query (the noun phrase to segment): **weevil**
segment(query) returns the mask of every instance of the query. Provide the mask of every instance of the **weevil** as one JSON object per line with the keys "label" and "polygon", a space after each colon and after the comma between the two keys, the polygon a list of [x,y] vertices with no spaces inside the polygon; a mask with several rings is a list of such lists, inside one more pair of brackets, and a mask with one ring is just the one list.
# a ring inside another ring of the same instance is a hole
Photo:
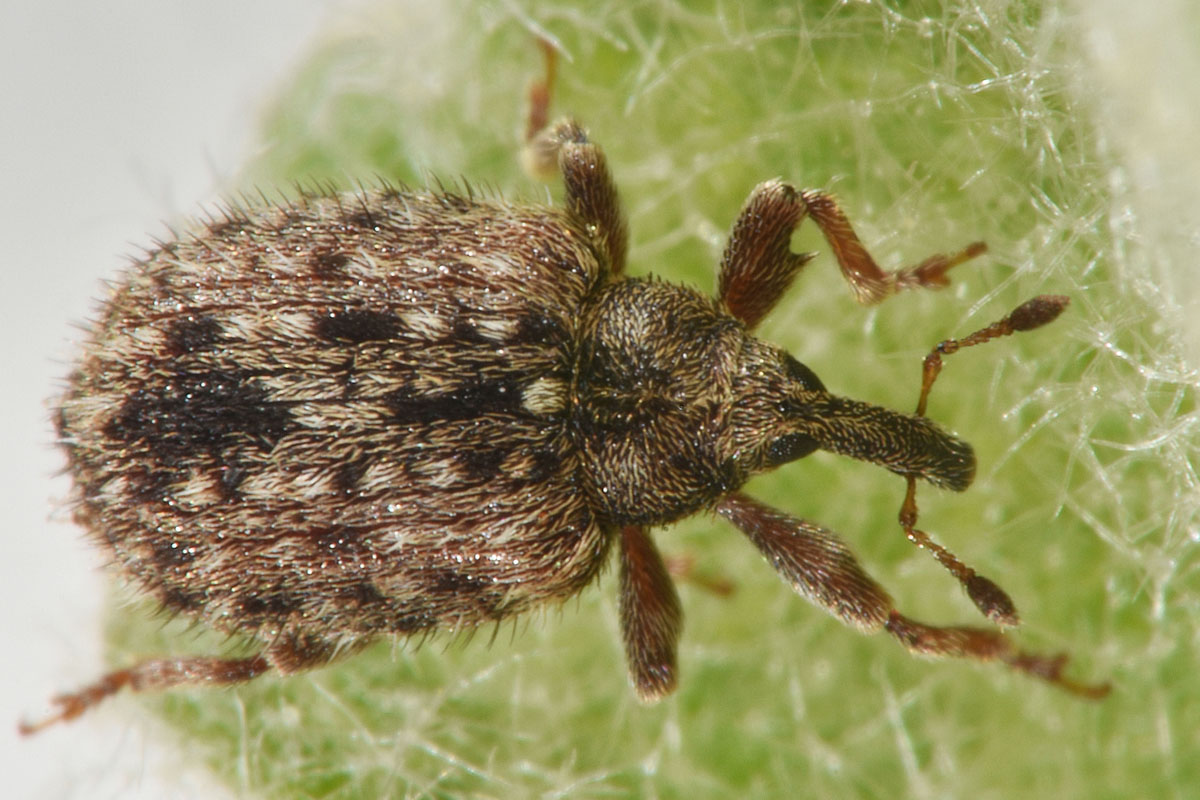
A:
{"label": "weevil", "polygon": [[[945,354],[1050,322],[1067,306],[1066,298],[1042,295],[972,336],[940,343],[925,361],[918,410],[910,415],[838,396],[793,355],[752,335],[812,256],[790,251],[791,233],[807,218],[821,230],[858,301],[875,304],[903,289],[944,286],[949,269],[984,252],[982,242],[890,273],[878,267],[831,196],[772,179],[755,187],[731,230],[714,296],[652,278],[625,275],[627,228],[603,151],[573,119],[547,123],[553,59],[546,78],[534,87],[526,152],[533,167],[562,176],[565,207],[518,205],[465,192],[385,188],[348,194],[311,193],[287,204],[229,208],[159,246],[129,269],[112,290],[57,407],[57,427],[74,481],[74,516],[125,577],[166,609],[258,643],[259,653],[245,658],[159,658],[114,671],[80,691],[56,697],[57,713],[21,728],[25,734],[76,716],[120,689],[157,690],[188,684],[235,685],[269,672],[288,676],[351,654],[377,638],[473,628],[572,597],[593,582],[616,550],[622,637],[632,684],[642,700],[655,701],[675,689],[682,611],[672,579],[647,530],[705,511],[719,515],[743,532],[796,591],[862,632],[886,631],[913,653],[1002,662],[1074,693],[1097,698],[1108,690],[1064,677],[1065,657],[1021,652],[999,630],[1018,621],[1009,596],[917,529],[916,480],[962,492],[975,476],[973,449],[925,417],[925,402]],[[750,476],[801,459],[820,449],[881,465],[908,481],[900,528],[951,570],[995,628],[933,626],[907,618],[833,532],[759,503],[740,490]]]}

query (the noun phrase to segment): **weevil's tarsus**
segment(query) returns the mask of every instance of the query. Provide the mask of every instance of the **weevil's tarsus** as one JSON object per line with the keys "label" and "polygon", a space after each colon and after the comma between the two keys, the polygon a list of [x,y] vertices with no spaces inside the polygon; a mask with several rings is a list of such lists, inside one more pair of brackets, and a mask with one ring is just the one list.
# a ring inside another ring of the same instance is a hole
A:
{"label": "weevil's tarsus", "polygon": [[886,630],[912,652],[925,656],[962,658],[984,662],[999,661],[1016,670],[1046,682],[1060,689],[1083,698],[1097,700],[1106,697],[1111,691],[1110,683],[1088,684],[1065,677],[1062,673],[1070,658],[1065,654],[1046,656],[1016,649],[1001,631],[962,626],[937,627],[918,622],[893,611],[885,625]]}
{"label": "weevil's tarsus", "polygon": [[1051,656],[1032,654],[1017,650],[1007,652],[1004,656],[1005,662],[1011,667],[1085,699],[1101,700],[1110,694],[1112,687],[1110,682],[1094,684],[1084,683],[1065,677],[1062,673],[1069,660],[1068,654],[1062,653]]}
{"label": "weevil's tarsus", "polygon": [[[549,111],[557,70],[557,52],[553,44],[544,38],[538,38],[538,45],[544,57],[544,73],[542,77],[531,84],[529,90],[529,104],[525,135],[525,143],[530,143],[549,124]],[[544,168],[535,173],[544,180],[548,180],[554,176],[556,165],[552,163],[538,165]],[[527,167],[531,168],[536,165],[531,163]]]}
{"label": "weevil's tarsus", "polygon": [[730,597],[736,590],[736,583],[731,579],[720,574],[714,574],[697,568],[696,558],[690,554],[677,554],[664,557],[664,562],[667,570],[672,579],[685,582],[712,595],[720,597]]}
{"label": "weevil's tarsus", "polygon": [[247,682],[272,669],[272,663],[262,655],[242,659],[196,658],[162,659],[144,661],[129,668],[110,672],[94,683],[78,691],[53,698],[57,712],[33,723],[21,722],[18,728],[20,734],[28,736],[57,723],[72,720],[110,696],[126,688],[135,692],[163,690],[188,685],[230,686]]}

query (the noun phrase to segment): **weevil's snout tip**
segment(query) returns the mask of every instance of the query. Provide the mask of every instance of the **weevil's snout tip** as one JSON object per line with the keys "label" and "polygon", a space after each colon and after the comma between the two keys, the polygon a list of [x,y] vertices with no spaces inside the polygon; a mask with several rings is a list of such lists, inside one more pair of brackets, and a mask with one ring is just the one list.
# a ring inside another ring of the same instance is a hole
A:
{"label": "weevil's snout tip", "polygon": [[944,448],[926,474],[926,478],[936,486],[958,492],[966,490],[974,480],[976,469],[976,459],[972,447],[965,442],[948,437]]}

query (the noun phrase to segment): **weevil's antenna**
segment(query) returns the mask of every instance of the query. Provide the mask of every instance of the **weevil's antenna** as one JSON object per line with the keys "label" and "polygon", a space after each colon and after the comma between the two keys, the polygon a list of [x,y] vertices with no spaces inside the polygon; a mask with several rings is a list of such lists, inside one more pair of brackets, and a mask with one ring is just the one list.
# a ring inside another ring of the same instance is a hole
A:
{"label": "weevil's antenna", "polygon": [[[1003,628],[1019,625],[1019,618],[1011,598],[993,581],[976,573],[947,549],[933,540],[926,532],[917,528],[916,476],[907,476],[907,492],[899,514],[899,521],[908,539],[919,547],[927,550],[961,583],[976,606],[990,620]],[[930,392],[944,365],[944,357],[963,349],[1019,332],[1033,330],[1051,322],[1059,316],[1070,302],[1068,297],[1057,295],[1040,295],[1022,304],[1001,320],[959,339],[949,339],[939,342],[923,360],[921,390],[915,416],[924,417]]]}

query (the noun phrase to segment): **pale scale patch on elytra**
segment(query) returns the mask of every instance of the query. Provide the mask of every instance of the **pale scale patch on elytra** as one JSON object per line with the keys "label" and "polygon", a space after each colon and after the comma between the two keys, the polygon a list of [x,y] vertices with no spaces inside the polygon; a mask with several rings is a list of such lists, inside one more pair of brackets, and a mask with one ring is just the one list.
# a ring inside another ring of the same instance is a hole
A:
{"label": "pale scale patch on elytra", "polygon": [[410,307],[400,312],[399,316],[403,324],[414,333],[425,339],[434,340],[445,337],[451,330],[446,315],[434,310],[428,310],[417,307]]}
{"label": "pale scale patch on elytra", "polygon": [[347,260],[338,267],[338,271],[349,281],[361,283],[367,283],[378,281],[381,275],[385,273],[385,266],[376,258],[374,253],[366,248],[359,247],[351,251],[342,251],[342,255],[346,256]]}
{"label": "pale scale patch on elytra", "polygon": [[433,459],[425,463],[420,470],[424,477],[426,485],[442,489],[449,489],[462,482],[464,477],[462,473],[461,465],[456,459],[450,458],[443,459]]}
{"label": "pale scale patch on elytra", "polygon": [[527,279],[534,270],[530,263],[523,259],[517,259],[502,252],[479,251],[471,254],[469,261],[478,267],[482,273],[487,274],[495,281],[496,285],[503,285],[507,283],[518,285],[520,281]]}
{"label": "pale scale patch on elytra", "polygon": [[[115,392],[108,392],[96,391],[89,395],[79,397],[72,406],[73,417],[78,421],[75,430],[94,430],[104,425],[114,410],[119,408],[124,398],[123,394]],[[72,431],[67,431],[68,441],[72,440]],[[130,354],[126,351],[122,355]]]}
{"label": "pale scale patch on elytra", "polygon": [[513,338],[518,328],[518,323],[511,319],[503,317],[481,317],[470,320],[478,334],[483,338],[500,343],[506,342]]}
{"label": "pale scale patch on elytra", "polygon": [[172,499],[181,506],[195,508],[203,508],[223,501],[223,494],[218,476],[214,473],[207,471],[192,471],[187,480],[177,487],[172,487],[171,494]]}
{"label": "pale scale patch on elytra", "polygon": [[234,312],[226,312],[219,321],[222,329],[229,338],[251,342],[273,339],[271,328],[264,324],[264,318],[259,314],[248,312]]}
{"label": "pale scale patch on elytra", "polygon": [[358,491],[365,495],[384,492],[397,486],[404,486],[406,479],[403,465],[398,461],[391,459],[373,459],[358,481]]}
{"label": "pale scale patch on elytra", "polygon": [[98,495],[98,499],[110,503],[122,503],[126,502],[130,495],[130,485],[125,475],[121,474],[117,474],[102,483]]}
{"label": "pale scale patch on elytra", "polygon": [[567,403],[569,386],[559,378],[544,376],[536,379],[525,387],[522,394],[522,405],[524,409],[533,414],[540,416],[550,416],[565,410]]}
{"label": "pale scale patch on elytra", "polygon": [[282,497],[313,497],[314,478],[309,472],[297,473],[288,473],[275,469],[260,468],[247,473],[238,486],[238,493],[243,502],[253,505],[259,503],[267,507]]}
{"label": "pale scale patch on elytra", "polygon": [[131,328],[127,328],[112,338],[114,348],[119,352],[130,353],[149,350],[153,352],[161,350],[166,338],[163,331],[151,325],[141,325]]}

